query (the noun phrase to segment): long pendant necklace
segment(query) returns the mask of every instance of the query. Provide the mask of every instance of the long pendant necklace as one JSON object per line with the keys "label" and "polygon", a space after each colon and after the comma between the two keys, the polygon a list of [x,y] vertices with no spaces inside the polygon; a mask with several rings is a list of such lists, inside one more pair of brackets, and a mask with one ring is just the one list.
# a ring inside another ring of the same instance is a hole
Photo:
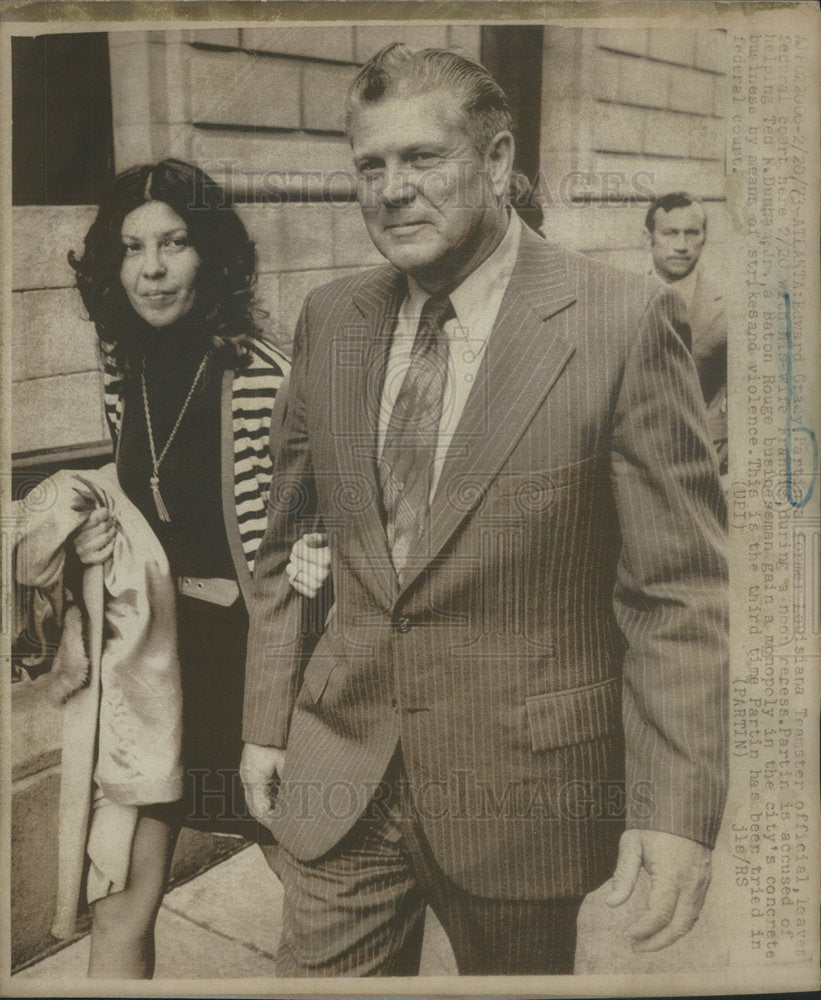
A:
{"label": "long pendant necklace", "polygon": [[156,451],[147,395],[145,373],[145,354],[142,359],[141,382],[142,393],[153,472],[149,479],[149,483],[159,518],[166,523],[170,523],[171,519],[160,492],[159,483],[159,467],[166,455],[180,425],[207,362],[208,354],[206,354],[200,363],[188,393],[169,436],[158,458]]}

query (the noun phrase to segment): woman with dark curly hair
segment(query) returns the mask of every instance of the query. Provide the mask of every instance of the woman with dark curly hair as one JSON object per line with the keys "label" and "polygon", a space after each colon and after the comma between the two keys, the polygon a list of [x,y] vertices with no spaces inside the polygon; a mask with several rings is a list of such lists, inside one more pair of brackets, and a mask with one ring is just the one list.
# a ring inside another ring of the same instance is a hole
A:
{"label": "woman with dark curly hair", "polygon": [[[248,817],[238,776],[247,616],[255,551],[263,533],[272,466],[269,439],[273,398],[290,365],[283,354],[259,335],[253,313],[254,247],[223,189],[197,167],[170,159],[128,169],[114,180],[87,235],[83,256],[69,255],[80,293],[99,337],[104,372],[106,411],[115,446],[117,478],[128,499],[138,508],[163,545],[177,589],[176,612],[182,691],[182,756],[185,792],[179,802],[141,806],[131,845],[127,884],[95,892],[89,976],[150,977],[154,963],[154,924],[166,885],[176,837],[181,825],[255,836],[262,831]],[[105,506],[94,509],[75,539],[76,553],[84,566],[105,563],[112,554],[117,525]]]}

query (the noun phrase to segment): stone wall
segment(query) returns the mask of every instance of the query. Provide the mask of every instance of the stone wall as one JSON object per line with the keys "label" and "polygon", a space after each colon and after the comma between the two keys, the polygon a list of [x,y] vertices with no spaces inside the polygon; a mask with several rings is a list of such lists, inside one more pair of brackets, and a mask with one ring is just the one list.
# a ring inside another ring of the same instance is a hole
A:
{"label": "stone wall", "polygon": [[685,30],[677,28],[610,29],[606,28],[546,28],[543,52],[541,170],[545,236],[632,269],[644,270],[650,262],[643,241],[643,220],[648,198],[681,188],[705,199],[710,234],[703,263],[720,260],[724,219],[726,34],[719,30]]}

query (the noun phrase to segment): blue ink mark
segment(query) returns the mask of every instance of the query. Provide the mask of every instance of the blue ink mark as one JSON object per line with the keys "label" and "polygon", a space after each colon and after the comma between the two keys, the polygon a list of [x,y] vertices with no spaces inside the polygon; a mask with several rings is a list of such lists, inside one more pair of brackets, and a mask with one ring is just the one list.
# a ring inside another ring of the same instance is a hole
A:
{"label": "blue ink mark", "polygon": [[[784,336],[786,344],[786,444],[785,467],[787,500],[794,509],[799,510],[809,502],[813,494],[819,459],[819,447],[815,432],[810,428],[792,425],[793,381],[793,345],[791,319],[791,306],[789,294],[783,286],[778,289],[784,304]],[[809,487],[805,496],[796,498],[793,491],[792,454],[792,435],[798,433],[806,434],[812,446],[813,456]]]}

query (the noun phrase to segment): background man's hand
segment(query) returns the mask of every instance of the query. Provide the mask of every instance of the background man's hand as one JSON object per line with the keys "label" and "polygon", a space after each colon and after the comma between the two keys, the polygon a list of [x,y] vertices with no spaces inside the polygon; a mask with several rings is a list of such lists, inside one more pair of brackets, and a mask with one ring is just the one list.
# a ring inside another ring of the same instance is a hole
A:
{"label": "background man's hand", "polygon": [[244,787],[247,806],[251,815],[261,823],[269,828],[274,818],[273,800],[271,791],[277,775],[281,775],[285,760],[285,753],[283,749],[247,743],[244,746],[240,766],[240,774]]}
{"label": "background man's hand", "polygon": [[325,534],[316,532],[304,535],[294,543],[286,569],[286,573],[293,588],[302,595],[311,598],[316,596],[329,574],[331,563],[330,551]]}
{"label": "background man's hand", "polygon": [[699,916],[711,877],[711,850],[691,840],[659,831],[632,829],[624,832],[620,840],[618,861],[607,902],[610,907],[619,906],[629,898],[636,884],[642,866],[651,878],[647,911],[626,929],[633,942],[633,950],[637,952],[658,951],[672,944],[691,929]]}

